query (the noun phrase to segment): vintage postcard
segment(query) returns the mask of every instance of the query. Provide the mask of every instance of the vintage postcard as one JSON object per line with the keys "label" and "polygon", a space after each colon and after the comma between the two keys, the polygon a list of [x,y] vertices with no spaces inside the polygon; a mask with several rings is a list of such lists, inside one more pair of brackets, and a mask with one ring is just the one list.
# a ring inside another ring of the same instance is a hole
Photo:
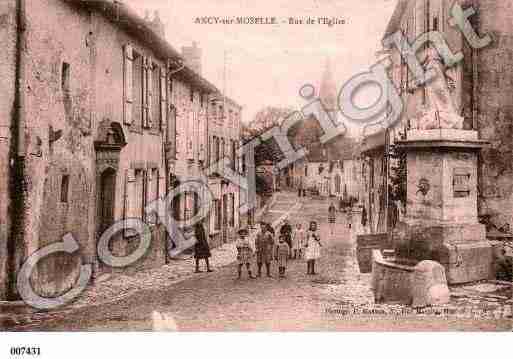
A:
{"label": "vintage postcard", "polygon": [[[0,84],[3,94],[0,101],[0,332],[125,332],[129,331],[218,332],[324,332],[453,331],[512,332],[513,199],[513,8],[508,0],[262,0],[0,0]],[[37,357],[42,353],[39,345],[11,345],[7,357]]]}

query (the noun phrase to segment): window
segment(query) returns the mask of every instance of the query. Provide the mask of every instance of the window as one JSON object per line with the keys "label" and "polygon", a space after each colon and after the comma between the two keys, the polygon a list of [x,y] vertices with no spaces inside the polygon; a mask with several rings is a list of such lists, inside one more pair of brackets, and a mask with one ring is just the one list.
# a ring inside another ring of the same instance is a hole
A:
{"label": "window", "polygon": [[439,20],[437,16],[436,15],[433,19],[433,31],[438,31],[439,29]]}
{"label": "window", "polygon": [[232,192],[230,195],[230,212],[231,212],[229,224],[230,224],[230,227],[234,227],[235,225],[235,196]]}
{"label": "window", "polygon": [[219,162],[221,153],[220,150],[220,141],[218,137],[214,137],[215,155],[215,161],[218,162]]}
{"label": "window", "polygon": [[203,108],[204,106],[204,94],[202,93],[200,93],[200,107]]}
{"label": "window", "polygon": [[236,141],[232,140],[231,143],[231,166],[232,170],[236,171]]}
{"label": "window", "polygon": [[190,102],[193,102],[194,98],[194,90],[191,86],[190,89],[190,93],[189,91],[190,98]]}
{"label": "window", "polygon": [[214,224],[214,228],[217,232],[218,231],[221,229],[221,201],[217,199],[212,202],[214,202],[213,204]]}
{"label": "window", "polygon": [[69,182],[69,175],[64,175],[62,176],[61,187],[61,196],[60,201],[63,203],[68,203]]}
{"label": "window", "polygon": [[224,116],[224,109],[222,105],[220,105],[219,108],[218,114],[218,118],[221,122],[223,120]]}
{"label": "window", "polygon": [[68,63],[64,62],[62,63],[61,80],[61,87],[62,91],[66,94],[69,93],[70,89],[70,66]]}

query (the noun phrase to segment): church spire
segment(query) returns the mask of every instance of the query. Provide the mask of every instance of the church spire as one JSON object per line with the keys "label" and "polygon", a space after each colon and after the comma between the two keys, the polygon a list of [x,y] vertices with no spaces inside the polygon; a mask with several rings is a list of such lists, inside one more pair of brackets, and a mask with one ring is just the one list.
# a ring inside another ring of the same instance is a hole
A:
{"label": "church spire", "polygon": [[337,90],[336,86],[331,70],[331,66],[329,58],[327,58],[325,67],[320,86],[319,96],[323,104],[327,110],[332,111],[336,110],[337,106]]}

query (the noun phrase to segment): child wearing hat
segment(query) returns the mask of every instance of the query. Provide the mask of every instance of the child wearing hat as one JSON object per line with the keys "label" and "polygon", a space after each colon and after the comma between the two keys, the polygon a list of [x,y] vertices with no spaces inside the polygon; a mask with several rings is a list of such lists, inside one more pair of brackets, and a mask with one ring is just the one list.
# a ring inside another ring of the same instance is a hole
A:
{"label": "child wearing hat", "polygon": [[250,266],[250,262],[253,255],[253,250],[250,244],[248,237],[248,229],[240,229],[238,232],[239,237],[235,244],[237,249],[238,271],[238,279],[240,279],[242,274],[242,268],[245,264],[248,272],[248,277],[252,279],[256,279],[252,274]]}

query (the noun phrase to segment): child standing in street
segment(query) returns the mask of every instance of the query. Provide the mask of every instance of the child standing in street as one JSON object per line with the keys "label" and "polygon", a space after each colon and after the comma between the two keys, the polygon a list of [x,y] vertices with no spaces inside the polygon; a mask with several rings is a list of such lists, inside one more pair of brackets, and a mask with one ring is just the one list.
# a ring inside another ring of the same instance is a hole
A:
{"label": "child standing in street", "polygon": [[279,242],[277,248],[278,259],[279,275],[280,278],[284,278],[288,259],[290,254],[290,248],[288,244],[286,242],[286,235],[280,235],[279,240]]}
{"label": "child standing in street", "polygon": [[249,279],[256,279],[252,274],[250,264],[251,259],[253,256],[253,249],[252,249],[248,239],[248,229],[240,229],[238,232],[239,237],[235,244],[237,249],[238,271],[238,279],[241,279],[242,271],[242,267],[245,265],[247,269]]}
{"label": "child standing in street", "polygon": [[305,234],[303,229],[301,223],[297,223],[295,229],[293,233],[292,247],[293,251],[293,259],[300,259],[302,256],[302,251],[303,247],[305,244],[305,240],[304,238]]}
{"label": "child standing in street", "polygon": [[320,235],[317,229],[317,222],[313,221],[310,223],[310,227],[307,233],[306,244],[306,251],[305,255],[307,262],[307,275],[315,275],[315,261],[321,257],[321,248]]}

